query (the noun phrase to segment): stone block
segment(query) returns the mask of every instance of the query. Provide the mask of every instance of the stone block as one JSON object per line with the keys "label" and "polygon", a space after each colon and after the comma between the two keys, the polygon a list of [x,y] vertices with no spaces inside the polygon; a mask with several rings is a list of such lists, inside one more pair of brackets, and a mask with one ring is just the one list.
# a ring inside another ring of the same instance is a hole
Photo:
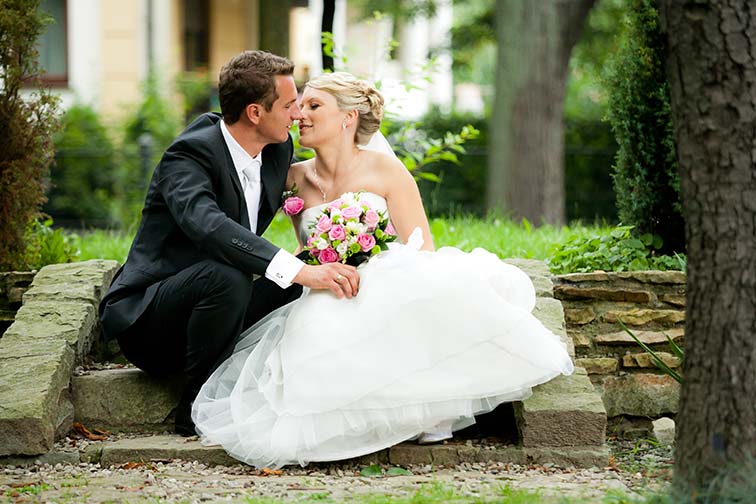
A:
{"label": "stone block", "polygon": [[52,448],[56,434],[70,430],[72,409],[68,392],[71,374],[74,362],[74,352],[64,340],[34,340],[18,344],[3,338],[0,348],[0,455],[37,455],[48,452]]}
{"label": "stone block", "polygon": [[614,274],[617,278],[624,279],[630,279],[645,283],[656,284],[665,284],[686,285],[686,276],[684,272],[678,271],[660,271],[650,270],[648,271],[639,271],[619,272]]}
{"label": "stone block", "polygon": [[659,443],[666,445],[673,445],[675,440],[675,421],[668,417],[663,417],[653,421],[653,432],[654,436]]}
{"label": "stone block", "polygon": [[641,373],[634,373],[622,376],[608,377],[603,381],[603,400],[608,416],[627,415],[638,416],[657,417],[678,411],[680,386],[674,379],[665,375]]}
{"label": "stone block", "polygon": [[157,435],[122,439],[111,442],[104,442],[100,450],[100,456],[99,463],[104,467],[120,465],[129,462],[146,462],[179,459],[185,461],[196,461],[208,465],[233,465],[241,463],[229,456],[221,446],[204,446],[198,441],[172,435]]}
{"label": "stone block", "polygon": [[568,300],[597,299],[595,300],[614,301],[641,303],[649,303],[652,299],[652,294],[644,290],[633,290],[608,286],[606,287],[578,287],[570,285],[558,285],[554,287],[554,297],[558,299]]}
{"label": "stone block", "polygon": [[77,363],[81,362],[91,348],[95,334],[94,328],[97,322],[96,311],[95,307],[88,303],[65,303],[43,302],[26,303],[16,314],[15,322],[5,333],[4,338],[24,340],[41,338],[46,339],[58,339],[65,340],[74,350]]}
{"label": "stone block", "polygon": [[562,307],[561,302],[552,298],[537,298],[535,307],[532,313],[544,326],[560,337],[563,341],[567,341],[564,317],[564,313]]}
{"label": "stone block", "polygon": [[127,368],[96,371],[72,378],[72,400],[74,407],[76,421],[82,422],[85,426],[115,431],[128,431],[163,430],[169,426],[169,418],[181,395],[183,384],[179,377],[168,379],[156,379],[137,369]]}
{"label": "stone block", "polygon": [[87,302],[96,307],[104,295],[119,265],[117,261],[107,260],[91,260],[82,262],[49,265],[42,268],[34,278],[30,288],[24,295],[24,304],[32,301],[73,302]]}
{"label": "stone block", "polygon": [[601,446],[570,447],[528,447],[524,448],[524,454],[528,464],[538,464],[553,463],[558,466],[563,467],[573,467],[584,468],[597,467],[601,468],[607,466],[609,462],[610,450],[606,445]]}
{"label": "stone block", "polygon": [[684,294],[662,294],[658,296],[660,301],[680,307],[684,308],[686,305],[686,298]]}
{"label": "stone block", "polygon": [[635,309],[624,311],[608,311],[602,317],[605,322],[615,323],[620,320],[627,325],[639,326],[651,323],[673,324],[685,321],[685,312],[678,310]]}
{"label": "stone block", "polygon": [[617,358],[603,357],[597,358],[580,358],[575,361],[576,366],[584,368],[588,374],[611,374],[617,371],[618,367],[618,362]]}
{"label": "stone block", "polygon": [[585,307],[583,308],[565,308],[564,313],[565,319],[568,324],[583,325],[590,323],[596,319],[596,315],[592,307]]}
{"label": "stone block", "polygon": [[454,466],[460,463],[460,459],[458,451],[459,445],[455,444],[442,444],[438,445],[431,445],[430,448],[431,459],[434,466],[439,466],[441,465],[449,467]]}
{"label": "stone block", "polygon": [[605,282],[610,279],[610,275],[603,271],[594,271],[596,272],[584,273],[573,273],[558,275],[557,278],[559,282],[579,283],[584,282]]}
{"label": "stone block", "polygon": [[[628,368],[655,368],[657,367],[649,353],[643,352],[641,353],[637,353],[625,355],[622,358],[623,367]],[[658,357],[668,366],[673,369],[679,367],[681,363],[680,359],[676,356],[670,353],[664,352],[655,352]]]}
{"label": "stone block", "polygon": [[[662,331],[648,331],[644,330],[636,331],[632,331],[635,336],[641,341],[647,345],[651,345],[663,343],[668,343],[667,334],[675,343],[684,336],[684,328],[672,328]],[[604,345],[636,346],[637,342],[624,330],[612,333],[594,336],[594,343]]]}
{"label": "stone block", "polygon": [[578,350],[589,350],[592,346],[591,340],[589,336],[581,332],[572,331],[571,335],[575,349]]}
{"label": "stone block", "polygon": [[405,466],[419,464],[429,464],[433,463],[432,454],[432,447],[408,443],[401,443],[390,448],[389,453],[389,462],[394,465]]}
{"label": "stone block", "polygon": [[553,297],[553,286],[550,277],[550,272],[547,264],[543,261],[529,259],[509,258],[504,260],[505,263],[513,265],[524,271],[530,278],[533,283],[537,297]]}
{"label": "stone block", "polygon": [[584,446],[601,445],[605,444],[606,413],[600,397],[596,392],[584,369],[576,367],[576,372],[570,376],[561,376],[547,383],[533,389],[533,396],[523,401],[515,403],[515,414],[522,447],[563,446]]}

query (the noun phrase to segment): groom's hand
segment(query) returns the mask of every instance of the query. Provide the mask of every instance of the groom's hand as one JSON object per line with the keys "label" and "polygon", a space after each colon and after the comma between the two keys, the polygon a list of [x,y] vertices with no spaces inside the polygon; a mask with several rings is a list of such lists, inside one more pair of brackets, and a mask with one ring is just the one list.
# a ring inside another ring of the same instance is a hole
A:
{"label": "groom's hand", "polygon": [[359,288],[359,283],[360,279],[356,268],[352,266],[339,263],[330,263],[316,266],[310,265],[304,265],[298,274],[294,277],[293,281],[306,287],[313,289],[327,289],[334,293],[338,298],[346,297],[351,298],[357,295]]}

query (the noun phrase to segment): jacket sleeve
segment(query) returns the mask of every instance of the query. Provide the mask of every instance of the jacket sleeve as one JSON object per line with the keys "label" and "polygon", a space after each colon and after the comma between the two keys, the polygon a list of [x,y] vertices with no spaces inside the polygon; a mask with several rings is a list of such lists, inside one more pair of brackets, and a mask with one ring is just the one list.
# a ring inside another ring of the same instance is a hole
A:
{"label": "jacket sleeve", "polygon": [[210,175],[207,170],[206,161],[185,152],[172,150],[166,153],[161,163],[161,172],[157,181],[159,191],[176,223],[190,240],[212,257],[248,273],[263,275],[268,265],[280,248],[258,236],[226,215],[219,206]]}

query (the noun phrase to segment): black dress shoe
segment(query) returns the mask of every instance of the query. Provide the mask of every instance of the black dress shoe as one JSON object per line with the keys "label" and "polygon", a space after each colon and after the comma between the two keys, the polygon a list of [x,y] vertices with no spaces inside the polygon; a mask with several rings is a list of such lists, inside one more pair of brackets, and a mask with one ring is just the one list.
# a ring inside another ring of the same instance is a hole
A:
{"label": "black dress shoe", "polygon": [[188,437],[197,435],[194,423],[191,418],[191,409],[192,403],[181,401],[176,408],[175,419],[175,433],[185,437]]}

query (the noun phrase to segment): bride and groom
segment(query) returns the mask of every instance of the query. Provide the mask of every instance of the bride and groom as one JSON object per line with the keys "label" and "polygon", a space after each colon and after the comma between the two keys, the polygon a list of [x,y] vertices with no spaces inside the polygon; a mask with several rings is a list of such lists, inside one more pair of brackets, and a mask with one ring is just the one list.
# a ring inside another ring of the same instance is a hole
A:
{"label": "bride and groom", "polygon": [[[187,385],[176,410],[176,431],[186,435],[198,433],[206,444],[221,444],[233,457],[259,467],[342,459],[369,453],[418,436],[427,443],[450,437],[453,431],[473,423],[475,415],[529,395],[532,386],[573,370],[564,345],[530,314],[536,301],[532,283],[524,273],[480,248],[470,253],[447,247],[435,251],[417,185],[386,144],[376,148],[384,98],[373,86],[346,73],[324,74],[308,82],[299,102],[289,60],[260,51],[247,51],[231,59],[220,72],[219,93],[222,114],[204,114],[187,127],[165,153],[153,174],[138,230],[127,259],[102,302],[100,312],[105,338],[117,338],[125,357],[150,374],[183,373]],[[261,237],[280,206],[283,192],[296,188],[304,209],[292,217],[302,252],[322,211],[345,193],[358,193],[362,203],[390,217],[399,242],[357,268],[337,261],[314,266],[279,248]],[[315,149],[315,158],[292,165],[293,147],[288,131],[295,119],[299,123],[300,145]]]}

